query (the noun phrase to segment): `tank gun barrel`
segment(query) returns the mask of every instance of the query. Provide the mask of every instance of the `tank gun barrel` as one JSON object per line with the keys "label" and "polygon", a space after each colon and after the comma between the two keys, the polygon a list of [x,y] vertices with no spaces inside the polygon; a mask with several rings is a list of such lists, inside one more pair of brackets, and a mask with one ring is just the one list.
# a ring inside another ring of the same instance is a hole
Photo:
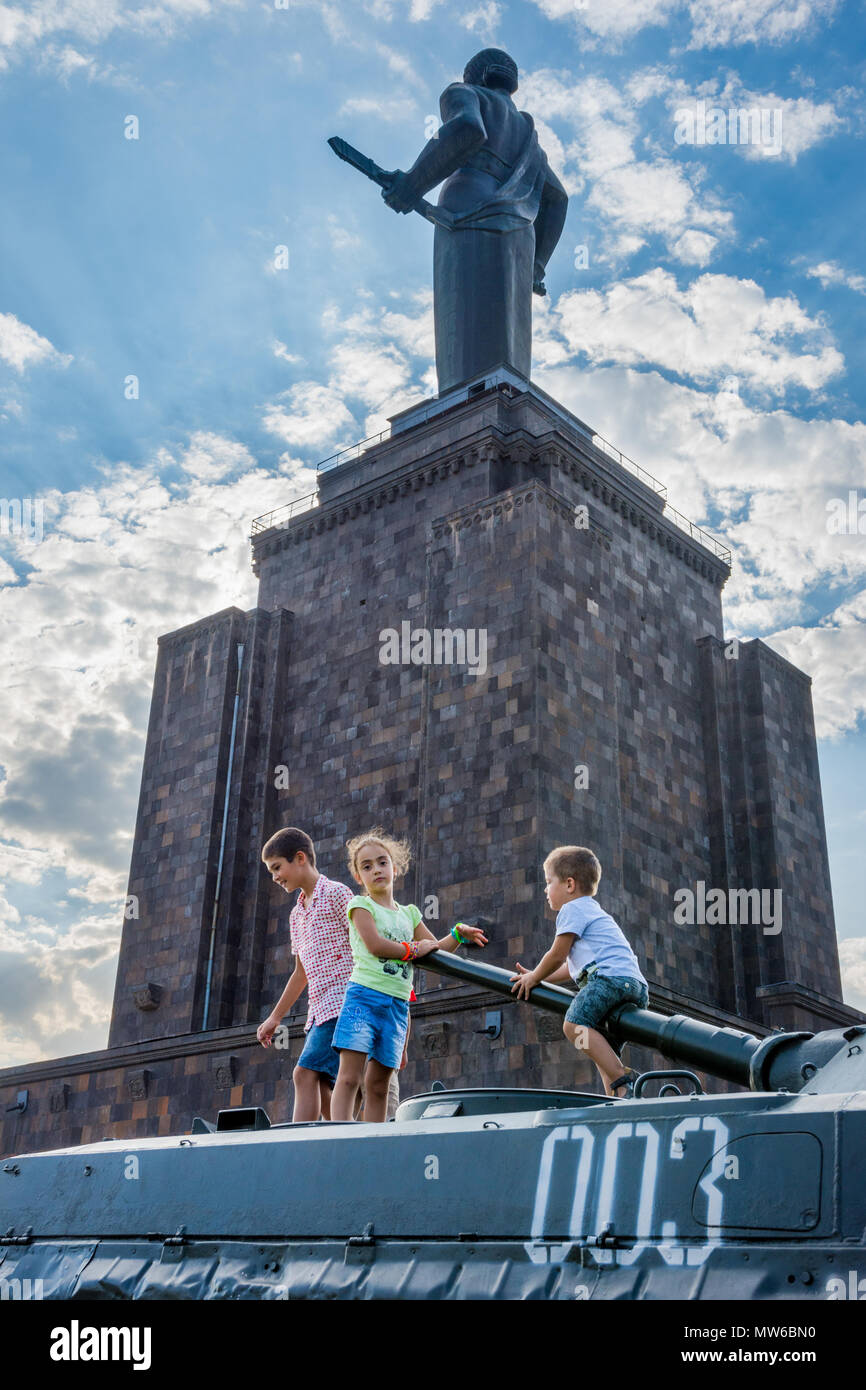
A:
{"label": "tank gun barrel", "polygon": [[[621,1005],[607,1017],[603,1029],[618,1043],[631,1043],[650,1048],[679,1063],[694,1066],[714,1076],[757,1091],[807,1091],[823,1094],[866,1089],[866,1025],[862,1022],[816,1033],[775,1031],[762,1038],[738,1029],[705,1023],[680,1014],[668,1016],[632,1005]],[[417,962],[424,969],[484,988],[512,999],[513,972],[476,959],[434,951]],[[563,1017],[574,997],[573,991],[543,982],[531,990],[529,1003]]]}
{"label": "tank gun barrel", "polygon": [[[420,959],[417,964],[420,968],[492,990],[513,1000],[512,988],[514,971],[491,965],[474,957],[458,957],[454,954],[442,951],[434,951]],[[541,983],[531,993],[531,1002],[540,1008],[564,1015],[574,997],[573,992],[556,985]]]}
{"label": "tank gun barrel", "polygon": [[[756,1065],[768,1041],[734,1029],[706,1024],[678,1014],[667,1016],[631,1005],[623,1005],[605,1021],[605,1031],[619,1043],[633,1043],[654,1048],[669,1058],[694,1065],[720,1078],[748,1087],[763,1079],[762,1070]],[[425,956],[417,963],[424,969],[485,988],[512,999],[513,972],[478,960],[438,951]],[[530,992],[529,1003],[563,1017],[574,997],[573,991],[542,982]],[[778,1042],[780,1035],[773,1035],[773,1041]]]}

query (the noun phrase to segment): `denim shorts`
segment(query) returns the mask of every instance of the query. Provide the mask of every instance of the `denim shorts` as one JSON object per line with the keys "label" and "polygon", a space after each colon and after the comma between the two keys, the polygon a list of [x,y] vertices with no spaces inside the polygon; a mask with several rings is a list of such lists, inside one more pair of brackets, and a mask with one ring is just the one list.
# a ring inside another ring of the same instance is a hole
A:
{"label": "denim shorts", "polygon": [[339,1054],[332,1045],[332,1040],[337,1021],[336,1017],[319,1024],[314,1024],[307,1033],[303,1049],[296,1065],[319,1074],[320,1078],[333,1087],[339,1068]]}
{"label": "denim shorts", "polygon": [[362,1052],[385,1067],[393,1069],[399,1068],[408,1027],[409,1013],[409,1002],[350,981],[333,1037],[333,1048]]}
{"label": "denim shorts", "polygon": [[572,1001],[565,1016],[567,1021],[601,1031],[600,1025],[613,1008],[622,1003],[631,1003],[646,1009],[648,1002],[648,990],[646,984],[633,977],[609,977],[594,973]]}

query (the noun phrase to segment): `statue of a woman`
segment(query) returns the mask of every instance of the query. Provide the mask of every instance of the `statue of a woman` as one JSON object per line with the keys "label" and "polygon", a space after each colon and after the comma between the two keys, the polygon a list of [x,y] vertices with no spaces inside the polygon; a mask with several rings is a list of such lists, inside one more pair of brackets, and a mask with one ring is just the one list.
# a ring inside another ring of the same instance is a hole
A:
{"label": "statue of a woman", "polygon": [[437,373],[440,393],[504,362],[528,378],[531,366],[531,293],[545,294],[544,270],[561,234],[567,207],[567,192],[550,169],[529,114],[518,110],[511,96],[519,86],[516,63],[502,50],[484,49],[468,62],[462,82],[450,84],[439,99],[442,125],[407,172],[396,171],[382,197],[397,212],[410,212],[415,201],[444,180],[437,205],[452,214],[452,226],[437,225],[434,234],[434,307]]}

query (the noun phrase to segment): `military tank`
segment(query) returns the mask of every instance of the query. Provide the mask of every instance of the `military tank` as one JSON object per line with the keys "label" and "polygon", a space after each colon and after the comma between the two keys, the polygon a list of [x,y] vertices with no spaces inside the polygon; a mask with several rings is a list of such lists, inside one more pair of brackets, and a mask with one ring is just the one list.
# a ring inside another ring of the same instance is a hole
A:
{"label": "military tank", "polygon": [[[860,1170],[866,1139],[866,1027],[763,1037],[624,1005],[604,1025],[612,1038],[653,1048],[680,1066],[640,1076],[629,1099],[561,1090],[438,1088],[403,1101],[392,1124],[271,1123],[262,1109],[230,1109],[178,1136],[105,1142],[6,1159],[0,1178],[0,1278],[39,1298],[72,1300],[365,1299],[670,1299],[717,1300],[858,1298],[866,1291],[866,1192]],[[510,972],[473,960],[433,953],[423,967],[511,997]],[[573,994],[544,983],[532,991],[531,1005],[564,1015]],[[735,1093],[706,1095],[691,1066],[749,1089]]]}

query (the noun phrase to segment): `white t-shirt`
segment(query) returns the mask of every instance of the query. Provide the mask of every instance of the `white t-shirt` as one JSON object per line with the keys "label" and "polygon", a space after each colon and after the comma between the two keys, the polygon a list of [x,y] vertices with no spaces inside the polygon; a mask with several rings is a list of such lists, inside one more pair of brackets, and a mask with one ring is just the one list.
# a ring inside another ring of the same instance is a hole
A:
{"label": "white t-shirt", "polygon": [[622,931],[613,918],[601,908],[594,897],[583,896],[567,902],[559,911],[556,920],[556,934],[569,933],[576,937],[567,957],[567,963],[570,975],[576,981],[586,966],[595,961],[599,975],[630,977],[646,983],[636,957]]}

